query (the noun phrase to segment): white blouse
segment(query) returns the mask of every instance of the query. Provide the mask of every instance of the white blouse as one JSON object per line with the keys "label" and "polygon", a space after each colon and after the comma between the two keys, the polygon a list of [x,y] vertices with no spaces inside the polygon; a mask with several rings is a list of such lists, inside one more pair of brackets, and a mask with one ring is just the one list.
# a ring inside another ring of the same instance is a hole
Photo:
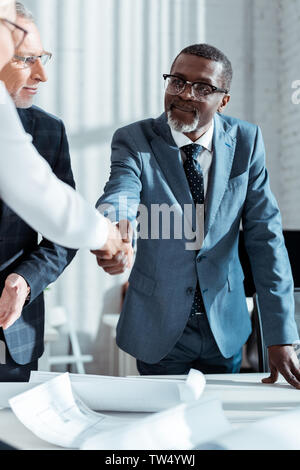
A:
{"label": "white blouse", "polygon": [[91,205],[84,200],[78,192],[57,178],[48,164],[38,153],[32,144],[32,137],[25,133],[14,105],[5,88],[4,84],[0,81],[0,198],[35,230],[51,241],[69,248],[86,248],[94,250],[99,249],[106,243],[108,235],[108,225],[106,219]]}

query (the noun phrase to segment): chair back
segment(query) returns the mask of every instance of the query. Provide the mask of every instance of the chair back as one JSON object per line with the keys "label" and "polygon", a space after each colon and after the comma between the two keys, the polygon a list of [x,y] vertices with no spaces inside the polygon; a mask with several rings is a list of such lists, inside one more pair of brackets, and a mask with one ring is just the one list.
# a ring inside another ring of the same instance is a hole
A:
{"label": "chair back", "polygon": [[[264,341],[259,303],[252,274],[250,261],[245,246],[243,233],[241,230],[239,241],[239,255],[241,264],[244,272],[245,278],[244,284],[246,297],[253,297],[254,303],[254,308],[252,314],[252,325],[253,331],[251,336],[248,341],[248,352],[246,346],[247,355],[253,357],[253,347],[257,349],[255,361],[258,368],[258,372],[269,372],[268,355],[267,347],[265,346]],[[298,327],[299,337],[300,335],[300,231],[292,230],[284,230],[283,232],[285,243],[288,253],[292,271],[295,289],[295,319]],[[300,343],[296,350],[300,354]]]}

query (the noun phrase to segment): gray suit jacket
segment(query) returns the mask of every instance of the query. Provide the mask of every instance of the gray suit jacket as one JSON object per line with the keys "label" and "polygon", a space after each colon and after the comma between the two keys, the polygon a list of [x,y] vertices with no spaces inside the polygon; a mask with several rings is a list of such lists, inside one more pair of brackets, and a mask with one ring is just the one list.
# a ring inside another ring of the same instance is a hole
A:
{"label": "gray suit jacket", "polygon": [[[112,154],[111,177],[98,204],[103,212],[111,217],[114,209],[118,220],[127,218],[135,220],[140,203],[139,217],[143,213],[145,220],[148,211],[148,234],[144,232],[138,240],[136,261],[129,280],[130,285],[118,326],[117,342],[120,347],[137,358],[148,363],[156,363],[168,354],[182,334],[190,314],[196,286],[199,281],[209,323],[220,350],[225,357],[232,357],[246,341],[251,331],[243,284],[244,276],[238,254],[239,227],[242,221],[247,250],[250,260],[261,309],[266,345],[288,344],[298,339],[294,315],[293,283],[289,261],[283,238],[279,209],[269,187],[269,179],[265,164],[265,151],[260,129],[256,126],[240,120],[216,114],[213,142],[214,153],[206,204],[204,244],[200,250],[187,250],[188,237],[177,237],[173,225],[171,229],[171,239],[165,240],[161,226],[157,237],[154,218],[149,217],[154,206],[165,204],[174,208],[174,214],[182,216],[185,206],[195,208],[182,163],[180,152],[173,139],[164,114],[156,120],[150,119],[135,123],[117,131],[112,141]],[[189,222],[195,227],[194,217]]]}

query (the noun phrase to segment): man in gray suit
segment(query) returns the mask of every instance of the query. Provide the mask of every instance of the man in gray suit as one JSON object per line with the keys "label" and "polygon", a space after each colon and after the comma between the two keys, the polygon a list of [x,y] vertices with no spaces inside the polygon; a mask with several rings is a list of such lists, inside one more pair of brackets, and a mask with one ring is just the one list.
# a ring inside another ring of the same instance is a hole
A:
{"label": "man in gray suit", "polygon": [[[150,119],[133,124],[117,131],[113,139],[111,177],[98,204],[101,211],[111,218],[142,222],[137,247],[137,256],[129,281],[129,286],[117,331],[117,343],[123,350],[136,357],[140,374],[186,374],[192,367],[207,373],[232,373],[240,371],[242,348],[250,334],[251,328],[243,284],[244,277],[238,254],[239,227],[242,221],[246,247],[250,260],[261,311],[265,341],[268,347],[271,375],[265,382],[275,382],[280,371],[291,385],[300,389],[300,370],[292,345],[298,338],[294,315],[293,282],[289,261],[283,238],[279,209],[271,192],[265,162],[265,151],[260,129],[254,125],[222,114],[230,98],[229,92],[232,79],[232,64],[220,50],[205,44],[189,46],[181,52],[173,63],[170,74],[164,75],[166,86],[165,113],[157,119]],[[104,260],[101,251],[96,253],[99,265],[112,275],[122,268],[116,260]],[[162,211],[168,208],[173,221],[164,219],[162,227],[157,218],[157,207]]]}

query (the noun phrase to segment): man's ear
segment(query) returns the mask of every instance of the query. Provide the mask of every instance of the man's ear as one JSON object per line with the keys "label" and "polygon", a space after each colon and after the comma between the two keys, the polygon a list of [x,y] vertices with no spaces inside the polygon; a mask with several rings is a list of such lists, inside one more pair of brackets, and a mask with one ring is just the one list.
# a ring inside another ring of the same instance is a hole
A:
{"label": "man's ear", "polygon": [[220,105],[218,109],[218,112],[221,113],[223,112],[229,102],[231,98],[232,97],[228,94],[224,96]]}

